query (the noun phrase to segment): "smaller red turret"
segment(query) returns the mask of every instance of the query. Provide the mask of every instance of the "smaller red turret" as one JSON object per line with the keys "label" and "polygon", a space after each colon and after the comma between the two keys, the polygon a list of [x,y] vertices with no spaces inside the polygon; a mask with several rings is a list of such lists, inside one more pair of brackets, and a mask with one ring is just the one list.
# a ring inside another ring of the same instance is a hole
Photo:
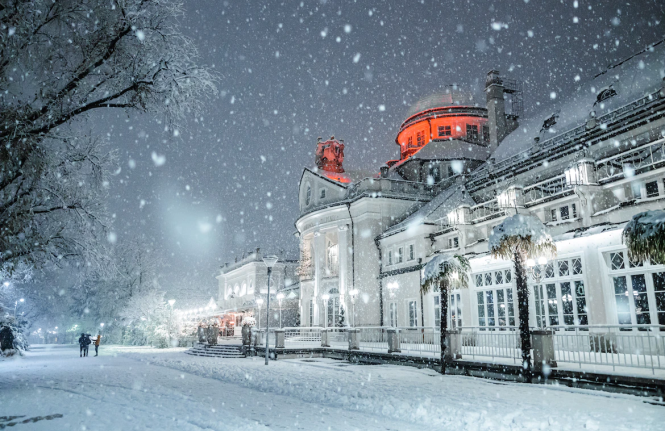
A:
{"label": "smaller red turret", "polygon": [[331,139],[324,142],[319,139],[317,143],[316,156],[315,161],[318,169],[330,172],[340,173],[344,173],[343,165],[344,155],[344,144],[338,141],[332,135]]}
{"label": "smaller red turret", "polygon": [[333,180],[344,183],[350,182],[348,176],[344,174],[343,162],[344,158],[344,145],[343,141],[338,141],[332,136],[329,140],[323,141],[319,138],[315,155],[315,163],[320,172],[320,173]]}

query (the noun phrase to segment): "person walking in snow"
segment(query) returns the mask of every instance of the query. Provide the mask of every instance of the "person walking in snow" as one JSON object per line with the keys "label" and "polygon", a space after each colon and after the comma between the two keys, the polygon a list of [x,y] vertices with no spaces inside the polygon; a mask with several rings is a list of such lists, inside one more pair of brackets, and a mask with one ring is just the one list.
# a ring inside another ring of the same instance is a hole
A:
{"label": "person walking in snow", "polygon": [[86,356],[87,358],[88,354],[88,347],[91,343],[89,336],[84,333],[81,333],[81,337],[78,340],[80,347],[80,357]]}
{"label": "person walking in snow", "polygon": [[98,350],[100,343],[101,338],[101,334],[99,332],[97,336],[98,337],[94,340],[95,350],[95,355],[93,356],[98,356]]}

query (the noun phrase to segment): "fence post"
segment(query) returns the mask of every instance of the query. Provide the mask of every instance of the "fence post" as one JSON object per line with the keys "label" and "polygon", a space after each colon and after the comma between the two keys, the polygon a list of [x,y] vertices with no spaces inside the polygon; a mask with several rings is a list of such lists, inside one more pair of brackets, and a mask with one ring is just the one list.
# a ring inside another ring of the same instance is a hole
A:
{"label": "fence post", "polygon": [[400,347],[399,332],[398,328],[387,328],[388,348],[388,353],[400,353],[401,351]]}
{"label": "fence post", "polygon": [[285,333],[284,329],[275,329],[275,348],[284,348],[285,346]]}
{"label": "fence post", "polygon": [[349,350],[360,350],[359,347],[359,335],[358,337],[360,330],[357,328],[349,328],[348,331],[348,338]]}
{"label": "fence post", "polygon": [[457,329],[453,329],[445,331],[445,339],[446,349],[444,353],[444,360],[451,361],[462,358],[461,351],[461,330]]}
{"label": "fence post", "polygon": [[327,328],[323,328],[322,330],[321,328],[321,347],[330,347],[328,334],[328,330]]}
{"label": "fence post", "polygon": [[546,330],[532,330],[532,337],[534,356],[534,371],[541,374],[547,367],[552,368],[557,367],[553,340],[554,331]]}

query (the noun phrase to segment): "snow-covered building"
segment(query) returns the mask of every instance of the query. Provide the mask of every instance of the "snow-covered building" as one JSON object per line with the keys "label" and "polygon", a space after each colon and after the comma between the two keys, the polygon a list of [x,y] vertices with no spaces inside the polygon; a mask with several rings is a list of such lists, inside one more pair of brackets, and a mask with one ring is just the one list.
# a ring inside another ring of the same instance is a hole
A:
{"label": "snow-covered building", "polygon": [[665,265],[661,262],[630,262],[620,239],[623,226],[637,212],[665,207],[665,42],[660,42],[611,67],[587,81],[581,81],[576,92],[569,98],[556,97],[554,107],[537,115],[523,115],[521,86],[492,70],[487,76],[483,104],[454,86],[419,102],[410,110],[396,137],[401,157],[382,166],[378,175],[353,181],[342,169],[343,143],[334,139],[318,143],[316,169],[304,169],[299,186],[300,215],[296,222],[301,248],[301,322],[303,326],[333,326],[345,308],[347,325],[366,326],[434,327],[439,325],[439,293],[420,294],[422,268],[435,254],[452,252],[467,256],[471,262],[470,288],[450,293],[450,326],[496,327],[517,325],[517,303],[512,262],[495,259],[488,253],[488,235],[505,217],[518,213],[535,215],[546,225],[558,248],[557,258],[530,266],[530,326],[665,324]]}
{"label": "snow-covered building", "polygon": [[[266,314],[268,283],[268,275],[267,268],[263,260],[263,254],[258,249],[232,262],[223,265],[217,278],[219,288],[217,306],[219,310],[219,315],[224,325],[238,334],[244,317],[255,317],[258,326],[264,328],[266,324]],[[299,282],[297,274],[298,264],[297,259],[290,259],[282,255],[273,268],[270,283],[270,327],[280,327],[280,312],[281,314],[281,326],[286,327],[299,325]]]}

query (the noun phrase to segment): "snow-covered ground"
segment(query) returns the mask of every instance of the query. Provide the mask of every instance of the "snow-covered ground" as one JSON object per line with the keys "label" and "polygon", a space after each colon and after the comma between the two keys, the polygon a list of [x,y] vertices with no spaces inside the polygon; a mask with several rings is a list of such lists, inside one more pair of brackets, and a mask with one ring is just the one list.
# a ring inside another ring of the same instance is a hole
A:
{"label": "snow-covered ground", "polygon": [[344,362],[321,358],[272,361],[267,368],[261,359],[218,359],[185,355],[182,349],[160,350],[155,349],[102,346],[100,357],[79,358],[77,348],[70,346],[36,346],[25,357],[0,361],[0,429],[18,421],[13,430],[128,430],[135,429],[184,430],[278,429],[327,430],[417,430],[427,429],[474,430],[661,430],[665,419],[665,407],[648,404],[643,398],[560,387],[506,383],[460,376],[441,376],[431,370],[419,370],[411,367],[354,365]]}

